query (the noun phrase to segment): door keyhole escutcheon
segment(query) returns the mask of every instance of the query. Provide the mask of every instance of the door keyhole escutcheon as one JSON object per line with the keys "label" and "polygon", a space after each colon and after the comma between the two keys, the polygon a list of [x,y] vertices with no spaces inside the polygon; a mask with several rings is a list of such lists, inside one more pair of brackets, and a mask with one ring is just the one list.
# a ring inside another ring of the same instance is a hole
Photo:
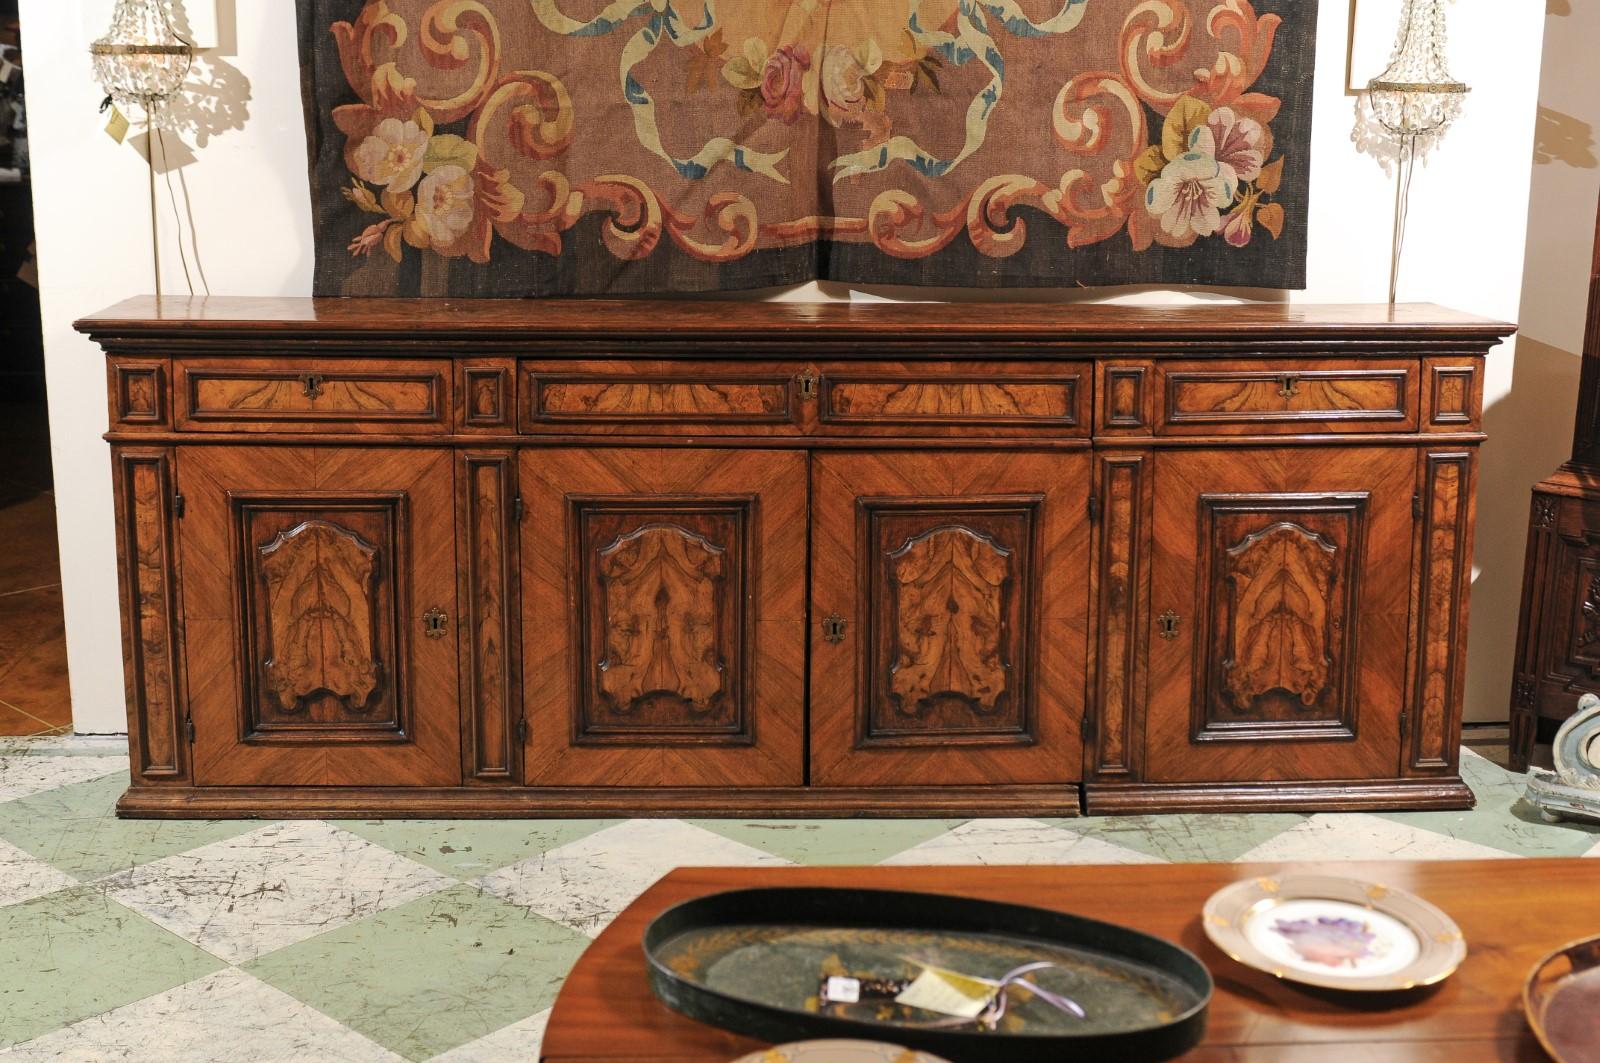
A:
{"label": "door keyhole escutcheon", "polygon": [[823,636],[825,641],[829,643],[841,643],[845,637],[847,622],[836,613],[826,618],[822,623]]}
{"label": "door keyhole escutcheon", "polygon": [[435,607],[428,610],[423,616],[424,633],[428,637],[434,639],[444,638],[447,633],[448,616],[442,609]]}
{"label": "door keyhole escutcheon", "polygon": [[1181,616],[1174,611],[1169,609],[1158,617],[1158,630],[1161,638],[1170,641],[1178,638]]}
{"label": "door keyhole escutcheon", "polygon": [[323,385],[323,379],[319,374],[309,373],[300,377],[304,397],[314,400],[322,395]]}

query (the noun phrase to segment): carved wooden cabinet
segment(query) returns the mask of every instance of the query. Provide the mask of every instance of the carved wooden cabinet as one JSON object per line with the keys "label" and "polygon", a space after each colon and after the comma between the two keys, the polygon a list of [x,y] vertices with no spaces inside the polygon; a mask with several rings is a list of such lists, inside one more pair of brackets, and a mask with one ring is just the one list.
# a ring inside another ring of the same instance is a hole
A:
{"label": "carved wooden cabinet", "polygon": [[1459,808],[1471,803],[1456,762],[1484,356],[1510,327],[1433,307],[870,306],[628,301],[505,303],[195,299],[130,301],[79,323],[107,349],[133,776],[122,815],[1070,814],[1163,809]]}

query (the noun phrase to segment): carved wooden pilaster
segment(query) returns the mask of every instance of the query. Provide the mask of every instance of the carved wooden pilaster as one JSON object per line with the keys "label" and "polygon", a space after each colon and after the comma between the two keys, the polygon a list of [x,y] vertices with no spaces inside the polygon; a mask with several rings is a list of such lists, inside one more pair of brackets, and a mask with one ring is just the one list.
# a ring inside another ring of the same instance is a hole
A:
{"label": "carved wooden pilaster", "polygon": [[465,610],[459,654],[464,714],[464,770],[469,781],[510,782],[515,780],[520,713],[517,666],[515,534],[511,530],[517,516],[516,459],[513,451],[467,452],[458,457],[458,534],[464,555],[458,591]]}
{"label": "carved wooden pilaster", "polygon": [[1471,571],[1475,451],[1428,451],[1421,456],[1419,589],[1415,626],[1415,654],[1414,718],[1410,721],[1406,747],[1406,771],[1411,774],[1431,774],[1453,770],[1458,756],[1461,705],[1465,674],[1464,633],[1466,629]]}
{"label": "carved wooden pilaster", "polygon": [[132,773],[139,782],[182,782],[188,779],[186,723],[182,710],[181,675],[178,647],[182,645],[176,603],[174,508],[175,491],[174,458],[170,448],[118,447],[114,452],[115,501],[119,533],[117,546]]}
{"label": "carved wooden pilaster", "polygon": [[1114,454],[1100,458],[1097,488],[1101,517],[1098,535],[1096,600],[1098,611],[1096,630],[1098,666],[1095,700],[1089,714],[1092,723],[1091,761],[1086,767],[1092,778],[1136,778],[1138,774],[1139,722],[1137,715],[1145,700],[1145,629],[1148,606],[1148,552],[1144,545],[1149,526],[1150,454]]}

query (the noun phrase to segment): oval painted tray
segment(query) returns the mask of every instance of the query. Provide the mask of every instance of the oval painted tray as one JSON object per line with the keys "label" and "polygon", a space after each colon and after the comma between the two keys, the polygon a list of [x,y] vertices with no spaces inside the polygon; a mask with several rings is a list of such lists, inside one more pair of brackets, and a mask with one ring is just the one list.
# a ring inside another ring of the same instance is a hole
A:
{"label": "oval painted tray", "polygon": [[[741,890],[701,897],[665,911],[648,927],[643,941],[653,991],[667,1005],[695,1019],[771,1042],[824,1038],[880,1040],[937,1053],[957,1063],[1065,1058],[1168,1059],[1200,1042],[1213,986],[1209,972],[1193,953],[1161,939],[1115,925],[1060,912],[935,894],[847,889],[788,888]],[[1084,1019],[1062,1011],[1023,990],[1014,991],[999,1029],[927,1027],[942,1016],[886,1001],[823,1007],[817,1002],[821,981],[826,976],[904,980],[930,965],[978,978],[997,979],[1020,965],[1040,960],[1057,965],[1030,976],[1042,989],[1068,997],[1082,1007]]]}

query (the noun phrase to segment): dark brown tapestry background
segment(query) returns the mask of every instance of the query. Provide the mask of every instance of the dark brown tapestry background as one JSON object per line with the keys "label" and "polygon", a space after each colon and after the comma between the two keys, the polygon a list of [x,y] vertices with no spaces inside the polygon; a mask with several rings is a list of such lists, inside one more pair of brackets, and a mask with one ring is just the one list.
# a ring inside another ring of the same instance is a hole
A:
{"label": "dark brown tapestry background", "polygon": [[502,296],[732,290],[813,280],[987,287],[1145,283],[1303,288],[1316,0],[464,0],[298,0],[317,247],[316,294]]}

